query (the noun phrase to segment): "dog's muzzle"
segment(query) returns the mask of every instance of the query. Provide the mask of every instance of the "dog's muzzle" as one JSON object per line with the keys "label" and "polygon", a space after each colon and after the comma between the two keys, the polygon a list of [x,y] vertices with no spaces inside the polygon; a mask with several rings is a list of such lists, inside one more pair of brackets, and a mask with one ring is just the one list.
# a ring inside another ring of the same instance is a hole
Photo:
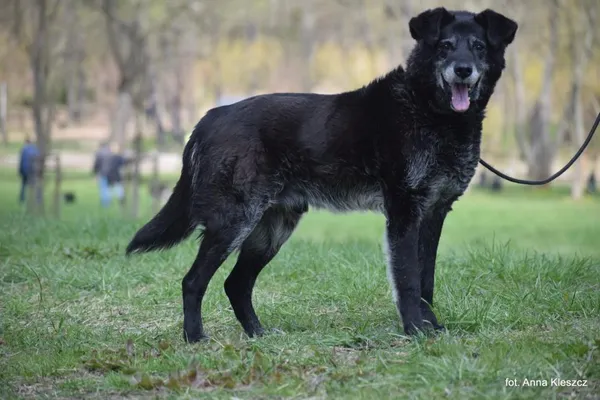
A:
{"label": "dog's muzzle", "polygon": [[452,63],[442,71],[442,79],[451,88],[451,105],[453,110],[457,112],[463,112],[467,111],[470,105],[470,95],[476,87],[479,82],[481,74],[474,64],[464,64]]}

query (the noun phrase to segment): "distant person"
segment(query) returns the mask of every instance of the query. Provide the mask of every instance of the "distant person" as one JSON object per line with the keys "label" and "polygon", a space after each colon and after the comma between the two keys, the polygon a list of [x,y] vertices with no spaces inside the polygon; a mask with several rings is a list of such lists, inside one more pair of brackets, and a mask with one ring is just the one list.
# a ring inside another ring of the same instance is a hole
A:
{"label": "distant person", "polygon": [[19,168],[19,173],[21,180],[21,189],[19,199],[20,204],[25,202],[26,191],[27,185],[31,183],[35,176],[35,160],[39,153],[37,146],[27,137],[20,153]]}
{"label": "distant person", "polygon": [[597,184],[596,180],[595,173],[593,170],[588,180],[586,189],[589,194],[595,194],[597,191]]}
{"label": "distant person", "polygon": [[132,158],[128,158],[118,153],[113,153],[109,159],[109,163],[107,177],[107,181],[109,190],[111,191],[113,196],[117,198],[122,205],[125,200],[125,193],[123,185],[122,168],[134,160]]}
{"label": "distant person", "polygon": [[113,151],[109,147],[108,151],[98,152],[96,158],[94,169],[98,177],[101,200],[101,204],[105,207],[109,206],[114,195],[122,204],[125,200],[125,194],[123,185],[122,168],[133,160]]}
{"label": "distant person", "polygon": [[108,188],[108,178],[109,160],[112,155],[109,143],[104,141],[100,146],[95,155],[93,170],[93,172],[96,176],[98,184],[101,204],[106,207],[110,204],[110,194]]}

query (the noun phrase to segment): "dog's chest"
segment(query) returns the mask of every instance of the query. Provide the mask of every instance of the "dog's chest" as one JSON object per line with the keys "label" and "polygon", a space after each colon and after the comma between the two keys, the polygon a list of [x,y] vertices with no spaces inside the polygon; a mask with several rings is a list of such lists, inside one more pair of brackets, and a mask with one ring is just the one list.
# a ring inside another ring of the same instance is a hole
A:
{"label": "dog's chest", "polygon": [[427,198],[427,205],[442,203],[450,203],[464,193],[474,175],[479,158],[479,147],[477,143],[466,143],[466,144],[443,147],[437,149],[431,149],[411,158],[408,163],[407,174],[407,183],[411,188],[424,190]]}

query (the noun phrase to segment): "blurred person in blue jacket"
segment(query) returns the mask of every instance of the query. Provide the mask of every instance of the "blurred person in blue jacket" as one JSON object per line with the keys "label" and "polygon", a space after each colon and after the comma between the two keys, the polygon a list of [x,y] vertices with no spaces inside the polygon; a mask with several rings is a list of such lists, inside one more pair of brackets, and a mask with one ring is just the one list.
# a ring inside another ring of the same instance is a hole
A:
{"label": "blurred person in blue jacket", "polygon": [[109,206],[113,196],[119,199],[122,204],[125,199],[125,194],[123,185],[122,168],[129,163],[133,161],[131,158],[127,158],[113,151],[108,143],[104,143],[97,152],[93,169],[97,177],[99,187],[101,204],[105,207]]}
{"label": "blurred person in blue jacket", "polygon": [[19,199],[20,204],[25,202],[26,189],[28,184],[32,183],[35,177],[35,161],[39,153],[37,146],[27,137],[20,153],[19,168],[19,173],[21,180],[21,189]]}

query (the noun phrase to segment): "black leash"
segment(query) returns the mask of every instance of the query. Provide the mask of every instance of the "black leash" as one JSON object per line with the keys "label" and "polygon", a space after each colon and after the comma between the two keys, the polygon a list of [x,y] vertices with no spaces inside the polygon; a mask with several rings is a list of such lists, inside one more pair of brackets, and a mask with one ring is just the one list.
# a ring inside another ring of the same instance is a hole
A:
{"label": "black leash", "polygon": [[482,159],[478,160],[483,166],[495,174],[504,179],[514,183],[528,185],[544,185],[556,179],[571,167],[574,162],[580,157],[590,142],[600,122],[600,113],[599,113],[586,139],[575,155],[573,157],[561,170],[546,179],[537,181],[531,180],[524,180],[511,177],[502,173],[490,165]]}

